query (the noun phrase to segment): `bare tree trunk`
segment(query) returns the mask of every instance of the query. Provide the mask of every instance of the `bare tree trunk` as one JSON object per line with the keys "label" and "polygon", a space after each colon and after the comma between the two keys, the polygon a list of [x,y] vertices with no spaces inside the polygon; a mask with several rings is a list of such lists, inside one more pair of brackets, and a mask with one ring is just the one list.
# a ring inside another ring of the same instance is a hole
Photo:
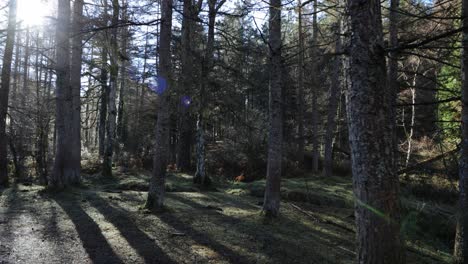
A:
{"label": "bare tree trunk", "polygon": [[[193,0],[184,0],[181,43],[182,46],[181,51],[181,79],[182,77],[181,101],[184,98],[193,94],[194,83],[193,72],[193,59],[194,55],[192,39],[193,36],[192,31],[192,25],[196,23],[194,19],[196,15],[194,9]],[[182,171],[189,171],[191,165],[192,123],[189,108],[190,107],[182,102],[179,105],[180,112],[179,121],[179,139],[177,147],[177,168]]]}
{"label": "bare tree trunk", "polygon": [[[342,85],[340,81],[341,75],[340,77],[342,64],[341,56],[335,56],[334,67],[330,90],[329,105],[327,119],[327,125],[325,135],[325,145],[323,170],[323,174],[326,178],[332,176],[333,164],[333,147],[336,125],[336,119],[338,107],[338,99],[339,93]],[[338,32],[335,47],[335,51],[336,53],[340,52],[342,48],[341,39],[341,21],[337,21],[338,28]]]}
{"label": "bare tree trunk", "polygon": [[[86,149],[90,149],[91,147],[91,139],[92,135],[91,124],[91,119],[92,115],[89,111],[93,109],[94,100],[91,99],[91,91],[93,90],[89,89],[93,86],[94,82],[93,76],[89,75],[88,78],[88,89],[86,93],[86,110],[85,117],[86,121],[85,124],[86,126],[84,130],[85,134],[85,140],[84,144]],[[90,51],[90,55],[89,60],[93,60],[94,50],[94,46],[91,46]],[[89,71],[92,72],[94,68],[93,66],[89,66]]]}
{"label": "bare tree trunk", "polygon": [[[51,171],[53,162],[53,158],[55,154],[55,137],[56,135],[55,130],[55,126],[54,124],[53,135],[53,148],[51,149],[50,150],[49,135],[51,128],[51,122],[52,116],[51,116],[48,111],[47,115],[47,119],[46,123],[45,134],[47,135],[45,138],[45,144],[46,154],[44,157],[44,163],[48,164],[47,165],[46,168],[47,170],[46,175],[48,176],[49,175],[49,171]],[[47,107],[50,107],[52,103],[52,85],[53,69],[52,64],[49,60],[48,63],[48,78],[46,86],[47,88],[46,97]],[[55,54],[54,50],[51,54]],[[49,184],[48,179],[47,180],[47,184]]]}
{"label": "bare tree trunk", "polygon": [[0,186],[8,185],[8,158],[7,154],[8,142],[6,131],[6,119],[8,111],[9,93],[10,86],[11,68],[14,45],[16,29],[16,16],[17,4],[16,0],[10,0],[9,5],[9,15],[6,44],[3,57],[1,77],[0,96]]}
{"label": "bare tree trunk", "polygon": [[[101,90],[100,104],[99,117],[99,152],[99,156],[102,158],[105,154],[106,126],[109,91],[108,82],[108,58],[107,39],[107,35],[103,34],[101,46],[101,70],[100,74]],[[104,26],[107,26],[108,20],[107,0],[104,0],[104,10],[103,14],[104,22]]]}
{"label": "bare tree trunk", "polygon": [[212,68],[214,47],[215,24],[217,12],[226,1],[221,0],[218,4],[218,0],[209,0],[208,3],[209,8],[208,15],[209,22],[208,23],[208,32],[206,48],[203,62],[202,64],[200,98],[199,114],[197,125],[197,165],[194,182],[206,186],[210,185],[211,181],[209,177],[206,175],[205,160],[205,127],[204,122],[205,117],[203,115],[205,108],[207,96],[206,93],[206,88],[210,77],[209,74]]}
{"label": "bare tree trunk", "polygon": [[[29,74],[30,40],[30,29],[27,25],[25,34],[26,40],[25,38],[24,49],[23,72],[22,76],[23,80],[23,86],[19,93],[19,104],[22,109],[26,109],[26,97],[29,93]],[[18,126],[17,129],[16,151],[18,159],[17,166],[15,166],[15,174],[17,178],[23,178],[25,171],[25,164],[26,154],[25,152],[28,144],[26,142],[25,132],[23,127],[24,123],[21,123],[18,118],[17,121]]]}
{"label": "bare tree trunk", "polygon": [[[397,155],[398,147],[397,148],[398,143],[396,131],[396,106],[399,89],[398,72],[398,63],[399,51],[393,51],[389,53],[388,68],[388,77],[387,81],[388,83],[389,103],[391,108],[389,114],[389,119],[390,127],[393,132],[392,139],[393,155],[395,155],[395,159],[397,170],[398,168],[398,160],[396,156]],[[389,29],[389,34],[390,44],[393,48],[399,46],[398,35],[399,11],[400,0],[390,0]]]}
{"label": "bare tree trunk", "polygon": [[133,151],[136,152],[139,158],[144,158],[141,156],[145,154],[141,150],[141,139],[142,135],[141,132],[142,122],[143,124],[142,118],[143,112],[145,109],[145,100],[147,84],[146,82],[147,74],[148,61],[149,53],[148,47],[149,43],[149,32],[148,26],[146,29],[144,50],[143,59],[143,70],[141,76],[141,85],[139,85],[140,79],[137,80],[136,85],[136,100],[137,104],[136,115],[136,127],[134,130],[135,141],[132,147]]}
{"label": "bare tree trunk", "polygon": [[318,93],[318,66],[316,60],[317,52],[315,51],[319,48],[315,46],[318,44],[318,35],[317,12],[318,12],[317,5],[317,0],[314,0],[313,28],[312,47],[312,55],[315,60],[312,63],[312,99],[312,110],[311,108],[312,116],[312,150],[312,173],[318,173],[319,167],[319,146],[318,125],[319,127],[318,118],[318,105],[317,101]]}
{"label": "bare tree trunk", "polygon": [[[110,69],[110,82],[108,102],[108,110],[106,132],[107,132],[105,148],[105,153],[103,163],[103,176],[108,177],[112,177],[112,166],[114,146],[115,142],[116,124],[116,95],[118,84],[118,74],[119,70],[118,61],[118,45],[117,38],[118,28],[113,26],[111,33],[110,45],[111,49],[111,54],[110,58],[111,62]],[[112,2],[113,10],[112,25],[117,25],[119,18],[119,9],[120,9],[118,0],[113,0]]]}
{"label": "bare tree trunk", "polygon": [[208,186],[210,184],[210,180],[208,176],[206,175],[205,156],[205,143],[204,134],[205,132],[203,126],[204,122],[202,113],[201,115],[200,113],[198,118],[197,125],[197,137],[196,154],[197,156],[196,171],[194,179],[194,183],[200,184],[204,186]]}
{"label": "bare tree trunk", "polygon": [[415,67],[414,74],[411,82],[409,86],[410,86],[411,100],[411,109],[410,126],[409,128],[410,130],[407,136],[407,150],[405,162],[405,167],[408,167],[411,155],[412,148],[412,144],[414,132],[415,121],[416,115],[415,111],[416,109],[415,105],[416,101],[416,82],[418,74],[418,71],[420,63],[419,58]]}
{"label": "bare tree trunk", "polygon": [[[41,95],[42,77],[42,71],[43,67],[39,67],[42,63],[44,55],[39,56],[39,52],[36,52],[35,64],[36,82],[36,140],[35,144],[36,146],[35,152],[36,170],[36,174],[39,178],[42,184],[46,186],[48,184],[47,173],[47,164],[45,161],[46,150],[45,147],[46,146],[45,141],[47,138],[47,134],[45,134],[46,121],[45,114],[46,116],[44,104],[43,95]],[[39,35],[39,31],[36,34],[36,51],[41,47],[41,43]],[[48,76],[48,72],[46,71],[44,80],[47,80]]]}
{"label": "bare tree trunk", "polygon": [[172,31],[172,10],[173,0],[162,0],[161,11],[161,26],[159,55],[160,53],[158,81],[159,107],[157,123],[156,124],[156,136],[155,151],[152,176],[150,182],[147,201],[145,207],[152,210],[162,210],[164,205],[167,158],[169,153],[169,130],[170,126],[169,119],[170,95],[172,73],[171,72],[172,63],[171,62],[171,51],[170,51]]}
{"label": "bare tree trunk", "polygon": [[298,17],[299,47],[299,55],[298,76],[299,80],[298,81],[297,96],[298,104],[297,115],[298,131],[297,140],[297,159],[299,166],[303,167],[304,157],[304,148],[305,144],[304,131],[304,39],[302,17],[302,11],[301,0],[298,0]]}
{"label": "bare tree trunk", "polygon": [[[15,61],[14,68],[12,88],[11,95],[11,99],[9,99],[9,104],[18,104],[18,86],[20,82],[21,76],[20,72],[21,66],[21,51],[22,53],[21,44],[21,35],[17,31],[16,36]],[[19,178],[19,165],[18,156],[16,153],[16,148],[15,143],[16,145],[18,131],[17,126],[16,116],[12,113],[10,114],[12,121],[9,127],[9,142],[10,148],[12,152],[15,171],[14,173],[15,177]],[[19,28],[19,24],[16,27],[17,30]],[[15,153],[13,154],[13,149]]]}
{"label": "bare tree trunk", "polygon": [[461,74],[462,84],[462,138],[459,165],[459,205],[457,228],[455,242],[454,259],[454,263],[463,264],[468,262],[468,0],[462,0],[462,25],[463,29],[462,34],[462,60],[461,64],[462,68]]}
{"label": "bare tree trunk", "polygon": [[387,76],[383,38],[380,1],[348,0],[348,6],[351,22],[352,35],[350,49],[350,73],[351,83],[348,94],[348,105],[349,135],[351,150],[354,194],[356,198],[355,214],[357,229],[357,249],[358,263],[374,264],[383,263],[395,264],[404,263],[404,246],[400,233],[400,218],[399,185],[393,146],[393,129],[388,114],[393,106],[389,98],[390,94],[386,85]]}
{"label": "bare tree trunk", "polygon": [[27,26],[25,34],[26,34],[25,47],[25,51],[23,65],[23,89],[21,93],[20,94],[20,99],[21,107],[25,107],[26,101],[26,95],[28,94],[29,76],[29,67],[30,47],[30,30],[29,26]]}
{"label": "bare tree trunk", "polygon": [[56,83],[56,121],[57,137],[55,162],[52,175],[50,181],[50,187],[56,189],[61,189],[72,184],[79,184],[79,171],[76,170],[74,161],[72,157],[72,152],[69,145],[72,141],[73,131],[72,120],[73,116],[71,107],[73,96],[70,81],[70,41],[69,37],[70,31],[70,0],[58,0],[58,12],[56,34],[56,72],[57,76]]}
{"label": "bare tree trunk", "polygon": [[100,158],[104,156],[105,148],[106,132],[106,128],[108,101],[109,94],[107,62],[108,57],[107,54],[107,48],[102,47],[102,55],[101,53],[102,62],[100,78],[101,86],[101,92],[99,110],[99,121],[98,138],[99,146],[98,144]]}
{"label": "bare tree trunk", "polygon": [[[119,100],[117,116],[117,138],[119,139],[120,143],[124,143],[126,141],[127,129],[127,125],[125,117],[124,119],[125,107],[125,102],[126,88],[126,77],[127,77],[126,73],[127,71],[126,66],[128,66],[127,61],[124,61],[122,66],[120,69],[120,83]],[[123,28],[122,31],[121,49],[124,60],[127,60],[128,54],[128,37],[129,33],[127,28]],[[125,22],[127,19],[127,11],[128,5],[125,0],[122,0],[122,20]]]}
{"label": "bare tree trunk", "polygon": [[16,34],[15,53],[14,73],[13,76],[12,90],[11,99],[14,104],[17,100],[17,93],[20,75],[19,73],[21,61],[20,57],[21,51],[20,45],[21,39],[21,34]]}
{"label": "bare tree trunk", "polygon": [[281,0],[270,0],[269,34],[270,60],[270,82],[269,115],[270,122],[269,127],[268,157],[267,164],[267,177],[264,200],[263,209],[267,218],[275,217],[279,214],[280,200],[280,185],[282,170],[282,116],[282,62],[281,47],[282,43],[281,36],[281,10],[282,6]]}
{"label": "bare tree trunk", "polygon": [[73,33],[71,41],[72,46],[71,67],[70,66],[71,73],[70,80],[72,101],[70,106],[71,110],[71,137],[70,159],[77,178],[76,181],[79,181],[81,166],[81,88],[81,78],[82,56],[82,35],[80,32],[83,25],[83,10],[84,0],[75,0],[73,6],[72,31]]}

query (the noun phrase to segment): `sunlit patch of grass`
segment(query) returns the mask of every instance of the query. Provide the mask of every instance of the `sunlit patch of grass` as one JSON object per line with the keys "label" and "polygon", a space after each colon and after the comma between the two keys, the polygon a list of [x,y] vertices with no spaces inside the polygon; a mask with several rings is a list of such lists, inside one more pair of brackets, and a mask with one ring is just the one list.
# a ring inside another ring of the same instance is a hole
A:
{"label": "sunlit patch of grass", "polygon": [[[312,263],[355,263],[355,251],[354,201],[351,178],[339,177],[310,177],[287,179],[282,180],[280,216],[269,224],[264,224],[261,212],[264,192],[265,180],[246,183],[240,181],[217,185],[219,192],[200,191],[193,184],[191,174],[168,174],[166,206],[172,209],[161,215],[155,215],[138,210],[138,206],[145,202],[150,172],[134,171],[121,172],[116,169],[113,180],[99,178],[99,175],[84,176],[84,184],[87,188],[71,188],[61,194],[50,194],[55,199],[60,199],[68,203],[79,202],[89,212],[87,205],[93,203],[93,199],[104,201],[130,215],[140,229],[150,237],[157,239],[159,245],[169,252],[192,252],[194,261],[223,263],[223,252],[220,248],[227,248],[255,263],[304,263],[304,259]],[[451,216],[454,211],[453,205],[425,199],[403,191],[402,206],[402,232],[407,238],[409,257],[408,263],[449,263],[451,250],[447,242],[454,228]],[[37,194],[42,187],[18,185],[15,190],[11,188],[4,189],[0,198],[0,205],[5,204],[5,199],[13,200],[13,194],[31,197]],[[191,229],[195,236],[186,230],[180,230],[161,220],[164,214],[180,221],[181,225]],[[105,219],[96,219],[106,235],[118,237],[113,227],[104,223]],[[177,240],[184,246],[170,242],[174,239],[171,234],[179,231],[184,234]],[[114,239],[112,243],[121,244],[118,239]],[[208,243],[218,244],[218,251],[214,245]],[[441,233],[445,233],[445,237],[440,237]],[[196,239],[203,235],[203,240]]]}

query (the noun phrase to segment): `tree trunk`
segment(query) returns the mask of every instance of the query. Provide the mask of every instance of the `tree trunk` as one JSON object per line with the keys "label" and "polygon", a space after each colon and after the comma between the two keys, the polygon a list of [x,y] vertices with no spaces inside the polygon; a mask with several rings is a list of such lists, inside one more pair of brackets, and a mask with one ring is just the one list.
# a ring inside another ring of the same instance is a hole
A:
{"label": "tree trunk", "polygon": [[149,44],[149,32],[148,26],[146,29],[144,50],[143,59],[143,70],[141,76],[141,85],[139,85],[140,79],[137,80],[136,85],[136,99],[137,103],[136,118],[136,128],[134,129],[134,133],[135,141],[132,147],[133,151],[137,153],[137,156],[141,159],[143,159],[142,155],[144,154],[141,148],[142,129],[143,125],[142,126],[143,120],[143,113],[145,109],[145,100],[147,85],[146,81],[147,75],[147,71],[148,63],[147,63],[149,56],[148,54],[149,52],[148,48]]}
{"label": "tree trunk", "polygon": [[196,154],[197,156],[196,171],[194,179],[194,183],[200,184],[204,186],[208,186],[210,184],[210,180],[208,176],[207,178],[206,172],[205,161],[205,144],[203,122],[203,115],[199,115],[197,123],[197,137]]}
{"label": "tree trunk", "polygon": [[192,31],[192,25],[195,24],[195,18],[193,2],[192,0],[184,0],[181,44],[182,45],[181,52],[181,79],[182,77],[181,101],[178,105],[180,110],[179,125],[179,139],[177,147],[177,168],[182,171],[185,172],[189,170],[191,166],[191,155],[192,133],[192,127],[191,129],[192,122],[189,109],[190,105],[184,104],[183,99],[193,94],[194,83],[193,72],[193,59],[194,55],[192,39],[193,36]]}
{"label": "tree trunk", "polygon": [[77,177],[79,177],[81,168],[81,90],[81,77],[82,55],[82,37],[81,30],[83,26],[83,10],[84,0],[74,0],[73,11],[72,31],[73,33],[71,41],[72,47],[71,65],[70,69],[71,73],[70,80],[72,101],[70,106],[71,114],[71,143],[70,152],[71,156],[70,158]]}
{"label": "tree trunk", "polygon": [[[117,38],[118,28],[113,26],[111,33],[110,45],[111,49],[111,54],[110,58],[111,62],[110,69],[110,81],[108,101],[108,109],[106,131],[107,132],[105,148],[105,153],[103,163],[103,176],[108,177],[112,177],[112,170],[113,154],[115,142],[116,124],[116,95],[118,83],[118,74],[119,70],[118,61],[118,45]],[[118,0],[113,0],[112,2],[113,10],[112,25],[117,25],[119,18],[119,5]]]}
{"label": "tree trunk", "polygon": [[352,35],[350,49],[350,75],[351,83],[348,94],[348,105],[349,135],[351,150],[354,194],[356,198],[355,216],[357,227],[358,263],[366,263],[370,264],[385,263],[393,264],[404,263],[404,245],[400,236],[400,204],[398,195],[399,185],[392,142],[394,131],[388,115],[393,107],[389,98],[390,94],[386,85],[386,69],[385,52],[383,48],[383,39],[380,1],[349,0],[348,6],[351,22]]}
{"label": "tree trunk", "polygon": [[[91,133],[92,135],[91,126],[92,128],[91,123],[90,118],[91,120],[91,115],[90,110],[93,109],[93,101],[91,98],[91,91],[92,90],[88,89],[85,96],[86,107],[85,112],[85,121],[86,119],[84,131],[85,135],[84,145],[86,149],[90,149],[91,147]],[[88,78],[88,87],[92,87],[94,82],[93,83],[93,79],[91,75],[89,75]],[[91,60],[93,55],[93,48],[91,48]],[[91,72],[93,71],[93,67],[90,67],[89,70]]]}
{"label": "tree trunk", "polygon": [[70,0],[58,0],[58,12],[56,34],[56,75],[56,122],[57,136],[55,161],[52,175],[50,181],[50,187],[54,189],[61,189],[72,184],[79,184],[79,170],[77,171],[75,167],[76,163],[73,159],[72,152],[69,144],[73,141],[73,116],[72,109],[73,95],[70,83],[70,12]]}
{"label": "tree trunk", "polygon": [[267,176],[263,208],[266,217],[268,218],[277,216],[279,212],[280,200],[280,184],[282,169],[282,80],[282,62],[281,47],[282,43],[281,36],[281,0],[270,0],[269,13],[270,11],[269,24],[270,70],[270,80],[269,117],[270,121],[269,128],[268,156],[267,161]]}
{"label": "tree trunk", "polygon": [[15,53],[15,58],[13,78],[12,89],[11,99],[12,103],[15,103],[17,98],[17,93],[20,75],[19,73],[21,61],[20,57],[21,53],[21,42],[21,34],[16,34]]}
{"label": "tree trunk", "polygon": [[[24,46],[23,75],[22,73],[23,85],[22,90],[18,94],[20,99],[19,104],[22,109],[26,109],[26,98],[29,93],[29,68],[30,46],[30,29],[27,25],[25,34],[26,39],[25,40]],[[17,166],[15,166],[15,175],[19,178],[23,178],[25,171],[25,164],[26,154],[25,152],[28,144],[26,143],[27,139],[25,135],[26,132],[24,128],[25,124],[18,120],[17,123],[18,124],[17,131],[16,150],[18,159]]]}
{"label": "tree trunk", "polygon": [[26,103],[26,97],[28,93],[29,75],[29,67],[30,47],[30,30],[29,26],[27,26],[25,34],[26,34],[25,47],[24,59],[23,64],[23,89],[21,93],[20,94],[20,99],[21,107],[25,107]]}
{"label": "tree trunk", "polygon": [[106,126],[108,102],[109,92],[108,82],[107,57],[108,59],[107,53],[107,49],[103,45],[101,54],[102,62],[100,78],[101,86],[101,92],[99,116],[99,129],[98,133],[99,143],[99,153],[100,157],[104,157],[105,146],[106,130]]}
{"label": "tree trunk", "polygon": [[[311,76],[312,88],[312,105],[311,109],[312,115],[311,119],[312,127],[312,173],[318,173],[319,169],[319,143],[318,128],[319,124],[318,119],[318,72],[319,74],[317,62],[314,60],[312,63],[312,72]],[[317,56],[318,33],[317,14],[318,11],[317,6],[317,0],[314,0],[313,28],[312,47],[312,56],[315,60]]]}
{"label": "tree trunk", "polygon": [[303,167],[304,157],[304,148],[305,144],[304,131],[304,39],[302,17],[302,11],[301,0],[298,0],[298,15],[299,49],[299,55],[298,76],[297,101],[298,101],[297,116],[298,131],[297,138],[297,159],[299,166]]}
{"label": "tree trunk", "polygon": [[208,23],[208,32],[206,48],[204,58],[202,65],[201,79],[200,84],[201,85],[200,94],[199,118],[197,124],[197,165],[194,182],[206,186],[210,185],[211,181],[209,177],[206,175],[205,160],[205,127],[204,122],[205,120],[204,113],[207,100],[206,95],[206,88],[210,77],[209,74],[212,68],[214,45],[214,40],[216,15],[219,9],[224,3],[224,1],[220,1],[218,5],[216,0],[209,0],[208,3],[209,8],[208,15],[209,22]]}
{"label": "tree trunk", "polygon": [[454,262],[458,264],[463,264],[468,262],[468,79],[467,81],[468,75],[468,0],[462,0],[462,24],[463,28],[462,35],[462,69],[461,73],[462,85],[462,138],[459,165],[459,207],[457,229],[455,243]]}
{"label": "tree trunk", "polygon": [[[405,162],[405,167],[408,167],[409,165],[411,155],[412,147],[412,143],[414,134],[414,130],[416,115],[416,111],[415,113],[416,107],[415,108],[416,100],[416,82],[418,74],[418,70],[420,63],[419,58],[414,68],[414,74],[411,83],[409,83],[410,90],[411,96],[411,103],[412,105],[410,106],[411,110],[410,122],[409,129],[409,133],[407,133],[407,150]],[[405,123],[404,119],[402,123]]]}
{"label": "tree trunk", "polygon": [[159,55],[160,59],[159,64],[158,85],[159,105],[158,117],[156,125],[156,136],[155,151],[152,176],[150,182],[147,201],[145,207],[149,209],[158,211],[163,209],[165,196],[165,185],[167,160],[169,152],[169,131],[170,125],[169,121],[170,91],[172,82],[171,80],[172,76],[171,69],[172,65],[170,48],[171,44],[172,28],[172,10],[173,0],[162,0],[161,11],[161,25]]}
{"label": "tree trunk", "polygon": [[[127,127],[126,118],[124,118],[125,108],[125,101],[124,97],[126,96],[126,79],[127,75],[126,74],[127,70],[126,67],[130,64],[126,61],[128,56],[128,40],[129,32],[127,28],[123,28],[122,31],[121,50],[125,61],[120,69],[120,83],[119,100],[117,118],[117,137],[121,143],[125,143],[126,139],[127,131]],[[122,20],[125,22],[127,19],[127,5],[126,1],[122,1]]]}
{"label": "tree trunk", "polygon": [[[99,154],[100,158],[104,157],[105,153],[106,124],[109,92],[108,81],[108,58],[107,39],[107,35],[104,34],[102,38],[101,57],[101,70],[100,74],[101,92],[100,104],[99,117],[99,141]],[[103,15],[104,19],[104,26],[108,26],[108,20],[107,0],[104,0],[104,11]]]}
{"label": "tree trunk", "polygon": [[[35,143],[36,147],[35,151],[36,171],[36,175],[40,178],[41,184],[47,186],[48,182],[47,175],[47,164],[45,161],[46,151],[45,146],[46,146],[45,142],[47,138],[47,134],[45,134],[45,109],[43,106],[44,102],[43,97],[41,94],[42,78],[42,73],[43,67],[39,67],[42,63],[44,55],[39,56],[39,53],[36,53],[35,62],[36,84],[36,136]],[[41,42],[39,36],[39,31],[36,34],[36,49],[39,49],[41,46]],[[46,71],[44,80],[47,80],[48,76],[48,72]]]}
{"label": "tree trunk", "polygon": [[[49,135],[51,128],[50,129],[51,123],[51,119],[52,119],[51,115],[48,111],[47,113],[47,121],[45,131],[45,147],[47,155],[44,156],[45,162],[47,164],[46,169],[47,167],[47,176],[49,175],[49,171],[51,171],[53,162],[53,158],[55,154],[55,125],[53,131],[54,131],[53,136],[53,148],[51,149],[49,142]],[[48,78],[46,86],[47,88],[46,93],[46,97],[45,99],[47,103],[47,107],[50,107],[52,103],[52,87],[53,69],[52,64],[49,60],[48,65]],[[50,184],[48,183],[48,179],[47,178],[47,184]],[[53,51],[52,54],[54,53]]]}
{"label": "tree trunk", "polygon": [[[396,129],[396,106],[399,89],[398,72],[398,63],[399,51],[394,51],[389,53],[388,68],[388,77],[387,82],[388,82],[389,104],[391,108],[389,114],[389,125],[393,132],[392,139],[393,155],[398,155],[397,154],[398,149],[397,145],[398,143]],[[390,0],[389,29],[389,38],[391,47],[397,47],[399,44],[398,37],[399,9],[400,0]],[[395,156],[395,161],[398,170],[398,160]]]}
{"label": "tree trunk", "polygon": [[[341,67],[342,65],[341,56],[336,56],[334,63],[334,70],[331,83],[330,92],[328,111],[327,120],[327,125],[325,135],[324,155],[323,174],[324,177],[328,177],[332,176],[333,164],[333,147],[336,125],[336,119],[338,107],[338,99],[339,93],[342,85],[340,81]],[[338,34],[335,46],[335,51],[336,53],[340,52],[342,48],[341,39],[340,32],[341,34],[341,21],[337,21],[338,29]]]}
{"label": "tree trunk", "polygon": [[[9,104],[18,104],[18,86],[20,82],[21,76],[20,72],[21,66],[21,50],[22,52],[21,45],[22,47],[21,40],[21,34],[16,33],[15,54],[15,58],[13,78],[11,95],[11,99],[9,99]],[[16,122],[11,122],[9,129],[9,141],[10,149],[15,150],[15,154],[13,156],[14,160],[12,161],[14,162],[15,174],[14,172],[15,177],[19,178],[19,166],[18,157],[16,153],[16,145],[15,147],[18,130],[17,127]],[[15,120],[16,117],[14,113],[10,113],[12,119]]]}
{"label": "tree trunk", "polygon": [[8,154],[7,156],[8,141],[6,131],[6,119],[8,111],[9,93],[11,72],[11,68],[14,45],[16,29],[16,16],[17,4],[16,0],[10,0],[9,5],[9,15],[6,44],[3,57],[1,77],[0,96],[0,186],[8,185]]}

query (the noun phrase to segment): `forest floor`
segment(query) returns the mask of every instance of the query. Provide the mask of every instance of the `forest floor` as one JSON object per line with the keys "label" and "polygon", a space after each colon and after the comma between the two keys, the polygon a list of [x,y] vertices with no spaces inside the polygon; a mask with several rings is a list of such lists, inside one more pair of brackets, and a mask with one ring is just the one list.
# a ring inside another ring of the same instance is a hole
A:
{"label": "forest floor", "polygon": [[[264,181],[249,183],[237,183],[227,182],[210,191],[201,191],[191,185],[191,176],[183,174],[171,174],[168,179],[167,212],[154,215],[140,208],[144,204],[149,172],[116,172],[114,179],[103,179],[97,174],[86,176],[82,187],[70,189],[63,193],[53,194],[44,191],[41,186],[16,184],[9,188],[0,190],[0,263],[259,263],[355,263],[355,241],[351,177],[335,177],[327,179],[311,176],[299,179],[287,179],[283,180],[281,216],[267,225],[262,222],[261,207]],[[409,239],[407,253],[408,263],[450,263],[450,241],[444,238],[453,228],[453,207],[439,202],[415,197],[404,197],[403,231]]]}

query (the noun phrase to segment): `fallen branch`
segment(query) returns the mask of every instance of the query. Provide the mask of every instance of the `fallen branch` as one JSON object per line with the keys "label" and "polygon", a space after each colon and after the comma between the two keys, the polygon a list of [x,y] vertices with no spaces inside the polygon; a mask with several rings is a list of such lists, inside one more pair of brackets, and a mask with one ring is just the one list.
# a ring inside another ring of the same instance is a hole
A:
{"label": "fallen branch", "polygon": [[430,163],[437,161],[441,159],[442,159],[448,155],[451,155],[459,151],[459,149],[457,148],[450,151],[439,155],[435,157],[425,161],[419,163],[413,166],[409,167],[403,169],[398,171],[398,174],[401,174],[409,172],[423,167]]}
{"label": "fallen branch", "polygon": [[335,222],[325,219],[321,219],[315,216],[311,213],[303,209],[295,204],[291,203],[290,203],[292,207],[306,215],[310,217],[316,221],[323,223],[332,225],[353,233],[355,232],[355,230],[346,226],[344,226]]}

